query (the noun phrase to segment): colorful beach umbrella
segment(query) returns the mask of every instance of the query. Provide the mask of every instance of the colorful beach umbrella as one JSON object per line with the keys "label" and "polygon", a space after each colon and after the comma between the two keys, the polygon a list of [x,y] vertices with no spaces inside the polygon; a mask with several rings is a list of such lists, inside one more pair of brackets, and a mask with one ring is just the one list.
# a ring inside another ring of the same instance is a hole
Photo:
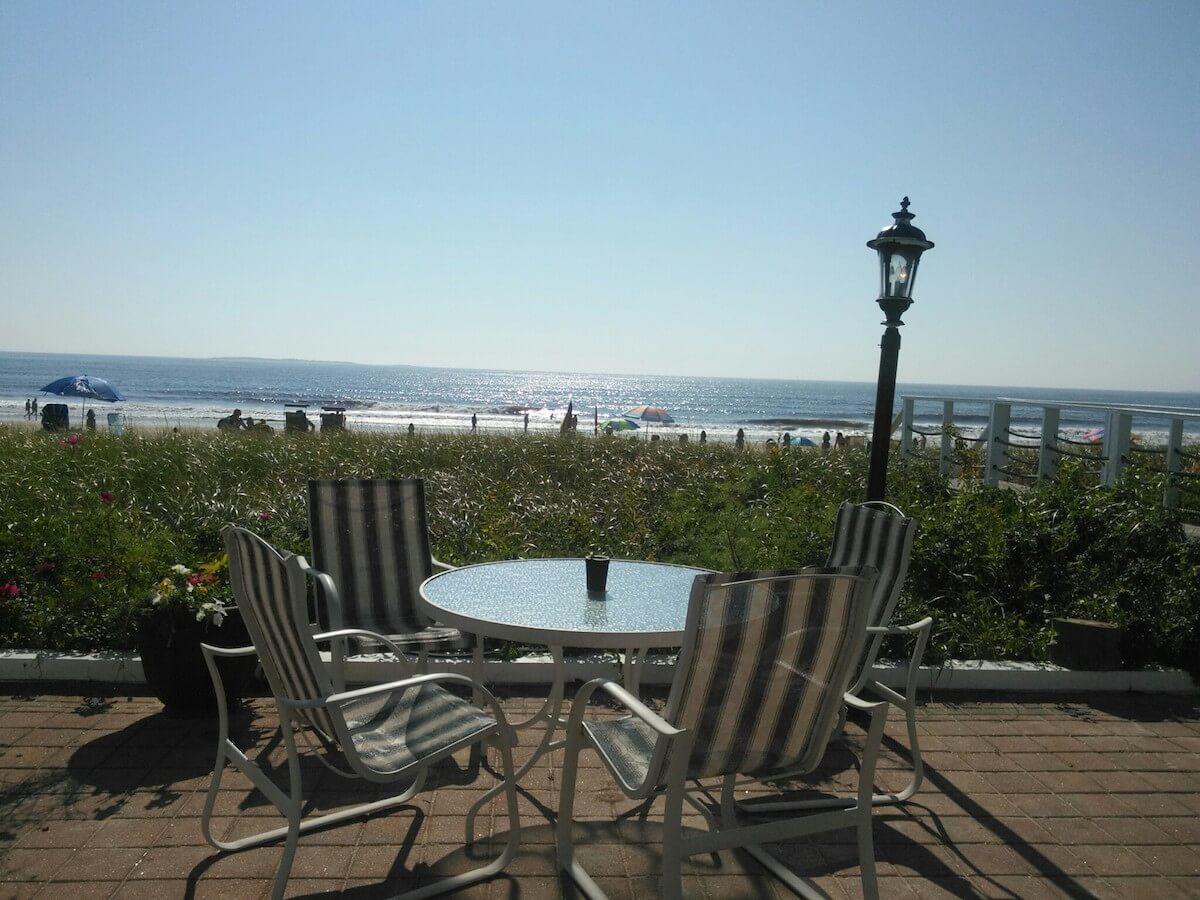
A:
{"label": "colorful beach umbrella", "polygon": [[625,414],[628,418],[651,422],[656,422],[665,424],[674,422],[674,420],[664,408],[653,406],[637,406]]}
{"label": "colorful beach umbrella", "polygon": [[626,418],[615,418],[605,423],[601,426],[601,430],[606,430],[610,428],[614,431],[635,430],[641,427],[635,422]]}
{"label": "colorful beach umbrella", "polygon": [[1103,443],[1104,439],[1104,428],[1098,427],[1086,431],[1082,436],[1082,440],[1091,443]]}
{"label": "colorful beach umbrella", "polygon": [[45,393],[68,397],[77,397],[108,402],[117,402],[126,400],[123,394],[107,381],[101,378],[87,375],[76,375],[63,377],[52,382],[41,389]]}

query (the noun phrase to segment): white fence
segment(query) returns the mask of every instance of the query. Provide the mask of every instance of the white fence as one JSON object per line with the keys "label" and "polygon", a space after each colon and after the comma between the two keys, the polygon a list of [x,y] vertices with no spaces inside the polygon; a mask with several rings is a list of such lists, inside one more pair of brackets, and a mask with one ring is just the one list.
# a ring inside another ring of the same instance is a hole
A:
{"label": "white fence", "polygon": [[[1184,442],[1187,424],[1200,425],[1200,409],[1173,407],[1137,407],[1084,402],[998,398],[991,400],[964,397],[902,396],[900,447],[903,460],[935,461],[942,475],[949,476],[955,472],[956,452],[964,440],[975,443],[982,452],[982,480],[987,484],[1054,481],[1063,457],[1081,459],[1100,466],[1096,474],[1101,485],[1113,486],[1136,454],[1147,454],[1150,469],[1165,475],[1164,506],[1179,507],[1182,497],[1200,488],[1198,468],[1200,444]],[[1080,439],[1062,434],[1062,413],[1068,410],[1085,412],[1103,419],[1103,435],[1101,440]],[[963,428],[955,424],[956,408],[983,404],[988,410],[986,426],[978,437],[963,438]],[[1040,409],[1040,422],[1021,431],[1011,427],[1014,410]],[[1145,445],[1134,442],[1135,425],[1138,431],[1165,432],[1165,442]],[[916,419],[931,417],[930,405],[940,406],[940,425],[934,428],[918,427]],[[923,449],[927,438],[938,439],[935,453]]]}

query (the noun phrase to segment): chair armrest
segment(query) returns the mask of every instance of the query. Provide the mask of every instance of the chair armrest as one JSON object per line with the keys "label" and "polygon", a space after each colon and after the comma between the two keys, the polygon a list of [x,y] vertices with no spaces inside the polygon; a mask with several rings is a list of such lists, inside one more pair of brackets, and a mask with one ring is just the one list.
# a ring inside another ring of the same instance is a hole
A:
{"label": "chair armrest", "polygon": [[248,656],[257,654],[257,649],[253,645],[235,648],[218,647],[201,643],[201,648],[203,652],[216,656],[223,657],[237,657]]}
{"label": "chair armrest", "polygon": [[888,701],[884,700],[873,702],[869,702],[865,701],[851,693],[848,692],[843,695],[843,701],[850,707],[859,711],[870,714],[874,714],[884,707],[888,706]]}
{"label": "chair armrest", "polygon": [[341,638],[352,638],[357,637],[364,638],[383,644],[389,648],[397,658],[410,672],[415,670],[406,654],[392,641],[383,635],[365,629],[349,628],[333,630],[312,635],[315,642],[323,642]]}
{"label": "chair armrest", "polygon": [[683,734],[685,730],[674,727],[621,686],[610,679],[598,678],[586,684],[581,688],[572,704],[571,720],[578,718],[582,720],[582,712],[591,696],[598,690],[603,690],[623,705],[631,712],[661,735],[667,737],[673,737]]}
{"label": "chair armrest", "polygon": [[432,565],[435,569],[439,569],[443,571],[448,571],[456,569],[457,567],[439,560],[435,557],[431,555],[431,559]]}
{"label": "chair armrest", "polygon": [[870,626],[866,629],[868,634],[900,635],[915,634],[921,631],[929,629],[932,625],[933,621],[932,617],[926,617],[917,622],[908,625]]}

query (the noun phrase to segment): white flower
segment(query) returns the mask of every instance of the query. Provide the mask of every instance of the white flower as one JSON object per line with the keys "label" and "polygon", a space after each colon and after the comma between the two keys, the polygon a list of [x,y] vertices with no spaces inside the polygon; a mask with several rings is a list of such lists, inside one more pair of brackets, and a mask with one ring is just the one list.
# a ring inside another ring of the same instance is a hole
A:
{"label": "white flower", "polygon": [[151,598],[152,605],[160,605],[163,601],[165,599],[162,594],[157,593]]}
{"label": "white flower", "polygon": [[186,589],[187,593],[192,593],[194,590],[194,585],[190,583],[186,584]]}
{"label": "white flower", "polygon": [[179,575],[186,575],[191,574],[191,569],[181,564],[177,564],[171,567],[171,571]]}
{"label": "white flower", "polygon": [[216,611],[213,615],[213,621],[215,625],[219,627],[222,625],[225,618],[223,611]]}

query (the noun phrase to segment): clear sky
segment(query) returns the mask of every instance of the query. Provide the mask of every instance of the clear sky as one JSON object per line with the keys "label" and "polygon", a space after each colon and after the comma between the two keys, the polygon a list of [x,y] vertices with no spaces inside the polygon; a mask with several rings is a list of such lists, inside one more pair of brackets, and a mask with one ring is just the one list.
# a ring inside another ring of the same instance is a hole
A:
{"label": "clear sky", "polygon": [[935,247],[923,260],[904,334],[902,381],[1161,389],[1200,389],[1200,3],[644,3],[97,3],[5,0],[0,14],[0,349],[174,355],[258,355],[477,367],[873,380],[878,357],[877,263],[866,246],[905,193]]}

